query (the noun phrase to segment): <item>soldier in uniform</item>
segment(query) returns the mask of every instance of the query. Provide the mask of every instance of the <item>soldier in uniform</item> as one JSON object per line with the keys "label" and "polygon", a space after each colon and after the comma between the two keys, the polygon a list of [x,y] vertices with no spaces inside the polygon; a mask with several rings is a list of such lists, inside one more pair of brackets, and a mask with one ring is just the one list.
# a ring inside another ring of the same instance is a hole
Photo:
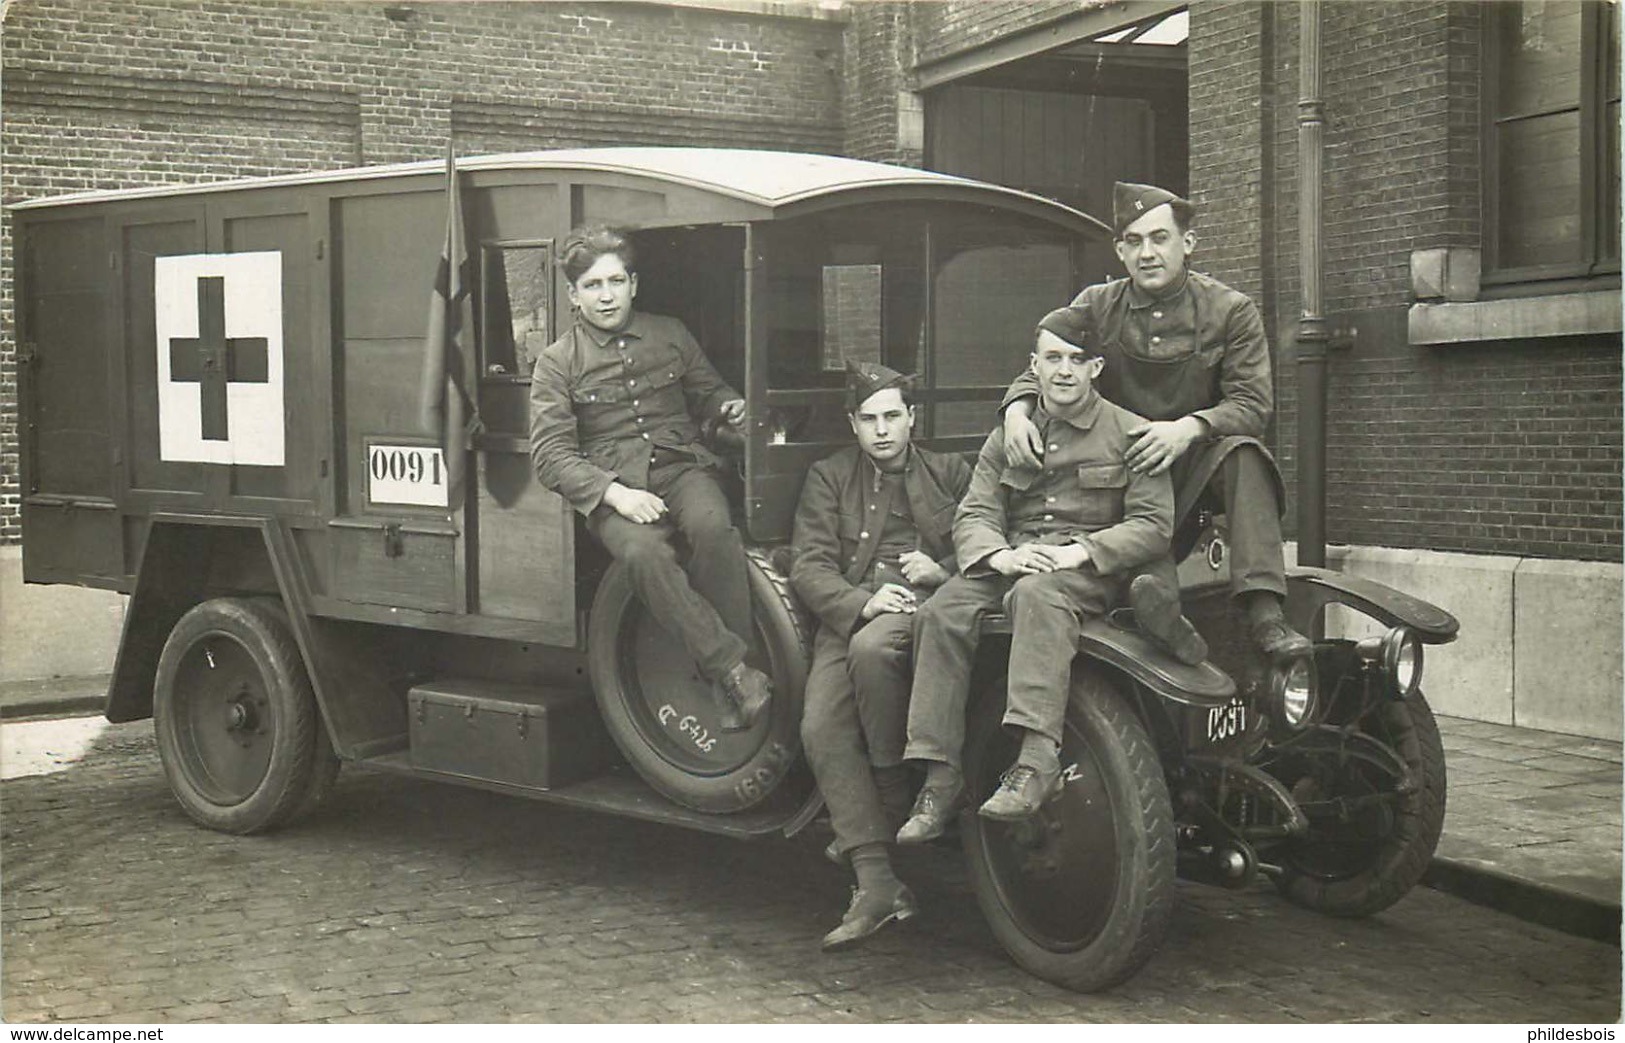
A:
{"label": "soldier in uniform", "polygon": [[[1181,521],[1216,479],[1229,523],[1232,592],[1244,607],[1252,640],[1264,653],[1281,660],[1309,653],[1311,643],[1285,623],[1282,605],[1286,590],[1280,518],[1283,498],[1278,472],[1261,438],[1273,407],[1269,346],[1257,307],[1244,295],[1186,266],[1197,240],[1190,228],[1195,211],[1189,202],[1155,186],[1118,182],[1114,191],[1115,249],[1129,277],[1087,287],[1071,303],[1086,313],[1106,359],[1099,390],[1108,400],[1148,419],[1129,433],[1136,439],[1126,458],[1135,473],[1172,474]],[[1171,558],[1134,583],[1135,612],[1184,659],[1195,663],[1205,655],[1205,644],[1179,613]],[[1004,403],[1005,444],[1010,462],[1031,467],[1042,455],[1042,440],[1030,418],[1037,388],[1029,374],[1011,386]]]}
{"label": "soldier in uniform", "polygon": [[1046,315],[1038,327],[1031,365],[1041,391],[1033,420],[1044,442],[1044,461],[1031,465],[1009,463],[1002,430],[996,429],[982,446],[969,489],[956,514],[953,534],[961,575],[950,580],[919,612],[916,665],[909,709],[906,758],[926,762],[927,776],[909,818],[897,835],[898,843],[920,843],[940,836],[962,797],[961,757],[970,679],[982,616],[1002,606],[1013,623],[1004,724],[1020,731],[1020,754],[978,813],[994,820],[1018,820],[1034,814],[1062,785],[1058,755],[1080,623],[1112,609],[1130,571],[1168,553],[1173,519],[1173,492],[1167,473],[1129,468],[1130,431],[1142,424],[1141,418],[1105,400],[1093,387],[1105,364],[1077,309],[1063,308]]}
{"label": "soldier in uniform", "polygon": [[850,861],[858,883],[844,920],[822,940],[825,950],[841,949],[869,937],[888,923],[914,915],[914,896],[893,872],[887,847],[908,811],[914,788],[903,758],[915,609],[956,571],[951,534],[954,509],[969,484],[971,469],[963,457],[912,447],[912,379],[880,364],[848,363],[846,408],[858,443],[814,464],[806,478],[794,525],[791,586],[819,621],[804,698],[802,741],[837,834],[827,853],[837,861]]}
{"label": "soldier in uniform", "polygon": [[[720,460],[700,442],[701,423],[743,423],[745,401],[719,377],[685,326],[674,318],[634,311],[637,279],[634,247],[620,232],[600,226],[574,230],[562,246],[561,261],[577,318],[570,329],[536,358],[530,392],[532,462],[541,483],[566,498],[587,520],[588,528],[629,571],[632,585],[647,609],[677,636],[713,686],[722,730],[749,729],[772,695],[770,678],[744,661],[752,629],[747,567],[741,538],[715,476]],[[686,571],[672,537],[680,535],[687,552]]]}

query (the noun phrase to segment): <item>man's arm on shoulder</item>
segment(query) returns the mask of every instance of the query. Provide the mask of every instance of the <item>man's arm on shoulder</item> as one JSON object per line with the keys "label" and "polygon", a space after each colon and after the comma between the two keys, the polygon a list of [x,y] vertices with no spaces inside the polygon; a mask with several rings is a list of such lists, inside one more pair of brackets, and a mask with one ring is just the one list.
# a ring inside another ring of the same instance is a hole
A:
{"label": "man's arm on shoulder", "polygon": [[1002,433],[996,429],[988,438],[981,449],[966,492],[956,512],[953,535],[961,573],[970,576],[992,574],[986,560],[993,554],[1008,547],[1006,498],[1001,482],[1006,464]]}
{"label": "man's arm on shoulder", "polygon": [[1225,346],[1220,365],[1220,401],[1213,406],[1190,414],[1207,422],[1210,436],[1245,435],[1259,437],[1263,435],[1273,407],[1269,345],[1260,314],[1255,304],[1247,296],[1231,290],[1234,296],[1227,311],[1224,330]]}
{"label": "man's arm on shoulder", "polygon": [[569,378],[557,353],[549,348],[541,353],[532,372],[530,391],[530,451],[534,470],[543,486],[559,493],[585,516],[598,506],[615,476],[591,463],[580,452],[577,423],[571,399]]}
{"label": "man's arm on shoulder", "polygon": [[847,582],[841,562],[839,537],[840,495],[831,461],[827,460],[815,464],[809,469],[797,507],[793,526],[791,584],[797,595],[820,620],[835,633],[850,634],[856,629],[870,596],[868,591]]}

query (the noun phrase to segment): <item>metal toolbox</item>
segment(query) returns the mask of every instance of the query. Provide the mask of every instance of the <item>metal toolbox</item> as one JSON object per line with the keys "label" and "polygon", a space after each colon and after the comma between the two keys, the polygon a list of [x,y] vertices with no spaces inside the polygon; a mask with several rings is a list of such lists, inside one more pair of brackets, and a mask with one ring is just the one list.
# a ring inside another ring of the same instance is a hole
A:
{"label": "metal toolbox", "polygon": [[559,788],[601,773],[610,761],[612,749],[590,694],[584,690],[528,686],[476,679],[442,679],[415,685],[408,693],[411,764],[416,768],[468,778],[538,789]]}

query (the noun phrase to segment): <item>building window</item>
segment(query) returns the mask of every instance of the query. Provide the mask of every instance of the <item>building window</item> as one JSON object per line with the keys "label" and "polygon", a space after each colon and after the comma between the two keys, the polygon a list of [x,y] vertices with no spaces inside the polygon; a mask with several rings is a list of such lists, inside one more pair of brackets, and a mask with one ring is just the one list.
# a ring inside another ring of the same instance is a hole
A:
{"label": "building window", "polygon": [[1486,284],[1617,276],[1620,265],[1619,23],[1617,3],[1594,0],[1520,0],[1485,7],[1484,262]]}

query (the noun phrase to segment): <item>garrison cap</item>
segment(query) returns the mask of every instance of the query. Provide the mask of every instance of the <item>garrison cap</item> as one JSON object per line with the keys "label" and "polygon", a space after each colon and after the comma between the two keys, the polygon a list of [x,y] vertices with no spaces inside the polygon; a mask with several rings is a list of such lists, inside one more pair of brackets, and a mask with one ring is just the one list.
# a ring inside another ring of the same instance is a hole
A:
{"label": "garrison cap", "polygon": [[862,403],[875,394],[888,388],[897,387],[906,393],[913,388],[913,376],[904,374],[878,363],[849,360],[846,363],[846,404],[848,412],[854,412]]}
{"label": "garrison cap", "polygon": [[1040,320],[1036,331],[1047,331],[1073,346],[1082,349],[1092,356],[1101,354],[1098,342],[1088,324],[1088,312],[1082,308],[1067,306],[1052,310]]}
{"label": "garrison cap", "polygon": [[1155,207],[1167,203],[1171,205],[1182,224],[1186,224],[1194,213],[1194,207],[1190,202],[1160,187],[1119,181],[1114,183],[1113,198],[1113,230],[1115,236],[1121,237],[1128,226]]}

